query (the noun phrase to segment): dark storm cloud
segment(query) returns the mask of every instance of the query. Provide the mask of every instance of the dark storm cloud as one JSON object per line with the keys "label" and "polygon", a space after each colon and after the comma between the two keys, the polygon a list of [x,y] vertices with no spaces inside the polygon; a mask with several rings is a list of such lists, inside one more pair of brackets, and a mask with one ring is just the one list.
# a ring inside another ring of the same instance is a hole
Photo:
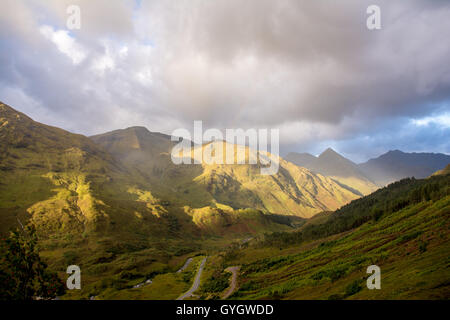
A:
{"label": "dark storm cloud", "polygon": [[[450,42],[446,40],[450,29],[450,6],[448,1],[337,1],[201,0],[179,1],[71,1],[5,0],[0,16],[0,98],[36,118],[74,131],[90,134],[132,125],[146,125],[149,129],[168,132],[180,126],[190,127],[193,120],[203,120],[208,127],[280,127],[283,145],[312,150],[325,143],[338,145],[347,154],[364,137],[371,135],[373,145],[382,145],[381,132],[395,132],[395,127],[416,132],[397,139],[404,148],[423,148],[425,137],[429,137],[430,149],[443,148],[442,152],[450,152],[439,133],[448,130],[439,123],[434,127],[414,127],[410,120],[448,112],[450,97]],[[66,9],[69,4],[79,4],[82,11],[82,29],[70,33],[65,29]],[[374,3],[381,7],[382,30],[370,31],[366,28],[366,7]],[[389,145],[396,145],[394,135]]]}

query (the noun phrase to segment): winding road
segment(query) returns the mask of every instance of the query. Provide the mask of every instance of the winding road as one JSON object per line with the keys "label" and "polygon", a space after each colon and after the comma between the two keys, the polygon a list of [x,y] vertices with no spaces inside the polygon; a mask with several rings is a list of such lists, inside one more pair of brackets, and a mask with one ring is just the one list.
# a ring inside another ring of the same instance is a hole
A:
{"label": "winding road", "polygon": [[177,272],[178,273],[179,273],[185,270],[189,265],[192,261],[193,260],[192,258],[188,258],[185,263]]}
{"label": "winding road", "polygon": [[188,291],[178,298],[176,299],[179,300],[184,300],[184,299],[192,296],[193,294],[198,288],[200,284],[201,275],[203,271],[207,258],[206,256],[202,261],[200,265],[194,280],[194,282],[192,286]]}
{"label": "winding road", "polygon": [[230,267],[224,270],[232,273],[232,276],[230,286],[227,290],[222,297],[222,299],[226,299],[230,296],[232,295],[236,288],[237,282],[237,278],[238,272],[240,268],[239,266],[233,266],[235,267]]}

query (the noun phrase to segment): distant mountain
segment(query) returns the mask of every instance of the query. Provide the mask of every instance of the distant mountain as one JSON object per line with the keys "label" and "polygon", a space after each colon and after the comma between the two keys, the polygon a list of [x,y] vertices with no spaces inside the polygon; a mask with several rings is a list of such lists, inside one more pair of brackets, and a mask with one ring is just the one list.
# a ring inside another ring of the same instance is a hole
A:
{"label": "distant mountain", "polygon": [[284,159],[302,167],[309,168],[310,170],[314,170],[311,168],[316,168],[317,158],[317,157],[308,153],[301,153],[291,152],[284,157]]}
{"label": "distant mountain", "polygon": [[[342,186],[329,178],[317,175],[304,168],[300,168],[280,158],[280,169],[277,174],[266,176],[260,174],[260,166],[247,164],[241,165],[174,165],[170,158],[170,153],[173,143],[167,135],[151,132],[144,128],[129,128],[124,130],[118,130],[100,135],[91,137],[91,139],[115,156],[116,160],[131,170],[137,170],[140,176],[149,181],[160,194],[166,198],[173,197],[173,200],[193,208],[224,206],[235,209],[244,208],[254,208],[267,212],[285,215],[294,215],[302,217],[309,217],[324,210],[333,210],[359,197],[358,193]],[[216,148],[225,148],[226,142],[219,141],[214,142]],[[196,148],[204,148],[210,144],[205,144]],[[246,153],[253,151],[246,148]]]}
{"label": "distant mountain", "polygon": [[349,189],[354,190],[362,195],[366,195],[376,190],[377,186],[359,169],[358,165],[347,159],[336,152],[333,149],[329,148],[317,157],[307,153],[290,153],[284,158],[287,160],[299,166],[304,167],[312,171],[331,178]]}
{"label": "distant mountain", "polygon": [[384,185],[407,177],[424,178],[429,176],[438,170],[442,169],[450,163],[450,156],[444,154],[434,153],[406,153],[398,150],[394,150],[386,153],[377,158],[368,161],[359,165],[359,168],[373,181],[380,185]]}

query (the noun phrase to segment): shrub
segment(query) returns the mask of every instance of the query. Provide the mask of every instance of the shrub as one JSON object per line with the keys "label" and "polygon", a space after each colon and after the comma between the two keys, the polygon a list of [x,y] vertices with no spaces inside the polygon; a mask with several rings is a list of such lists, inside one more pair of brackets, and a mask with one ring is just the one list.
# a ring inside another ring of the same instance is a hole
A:
{"label": "shrub", "polygon": [[64,293],[64,285],[55,273],[48,270],[46,265],[40,258],[36,247],[37,239],[35,227],[30,226],[26,226],[22,232],[18,230],[11,233],[7,239],[3,239],[0,245],[0,283],[2,283],[2,287],[0,291],[0,300],[30,300],[34,297],[38,296],[44,299],[51,299]]}
{"label": "shrub", "polygon": [[345,296],[347,297],[355,294],[362,290],[362,288],[360,284],[361,282],[360,280],[356,280],[354,281],[346,287],[345,292]]}
{"label": "shrub", "polygon": [[229,287],[229,279],[231,274],[229,273],[222,272],[222,273],[215,274],[210,278],[206,281],[202,287],[202,291],[205,292],[212,292],[214,293],[223,291]]}

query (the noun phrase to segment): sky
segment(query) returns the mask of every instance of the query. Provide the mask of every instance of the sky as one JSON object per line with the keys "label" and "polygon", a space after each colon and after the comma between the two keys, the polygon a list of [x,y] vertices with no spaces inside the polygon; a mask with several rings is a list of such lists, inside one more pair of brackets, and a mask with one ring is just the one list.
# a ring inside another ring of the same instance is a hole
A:
{"label": "sky", "polygon": [[[450,152],[450,0],[371,0],[321,1],[299,0],[152,0],[3,0],[0,15],[0,100],[38,121],[77,133],[91,135],[132,126],[144,126],[151,130],[169,134],[177,128],[192,128],[194,120],[203,120],[203,128],[269,128],[279,128],[282,155],[290,151],[318,154],[329,146],[358,163],[397,148],[406,152]],[[367,6],[377,4],[381,10],[381,30],[369,30],[366,26]],[[77,4],[81,11],[81,29],[72,31],[67,28],[67,7]]]}

